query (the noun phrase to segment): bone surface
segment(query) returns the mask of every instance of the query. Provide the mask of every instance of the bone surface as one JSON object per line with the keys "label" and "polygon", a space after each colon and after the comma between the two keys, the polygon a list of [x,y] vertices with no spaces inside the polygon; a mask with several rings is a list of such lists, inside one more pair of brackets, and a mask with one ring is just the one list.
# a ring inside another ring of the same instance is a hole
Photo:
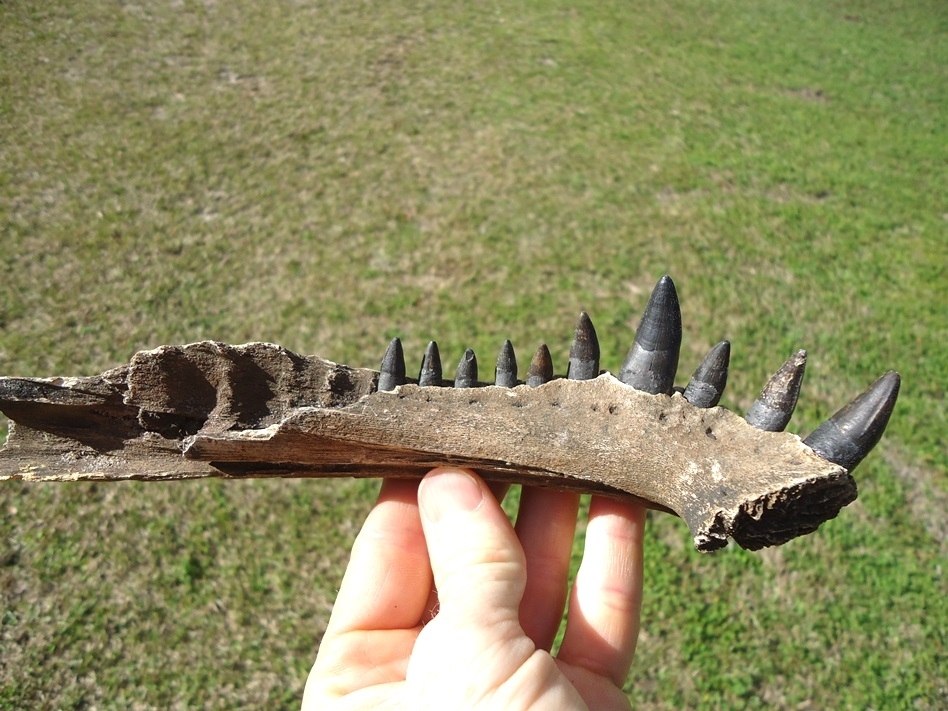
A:
{"label": "bone surface", "polygon": [[[136,354],[128,365],[88,378],[0,378],[0,407],[13,421],[8,441],[0,453],[0,478],[50,481],[147,479],[352,476],[421,477],[429,468],[446,463],[472,467],[488,479],[630,498],[684,518],[700,551],[724,547],[729,537],[749,549],[778,544],[812,531],[856,497],[855,483],[847,470],[818,455],[793,434],[760,431],[724,408],[697,408],[679,395],[641,393],[607,373],[586,381],[556,378],[535,387],[420,387],[411,380],[392,391],[377,391],[380,373],[302,356],[272,344],[256,343],[239,346],[205,342],[183,346],[167,346]],[[548,350],[542,348],[540,369],[546,378]]]}

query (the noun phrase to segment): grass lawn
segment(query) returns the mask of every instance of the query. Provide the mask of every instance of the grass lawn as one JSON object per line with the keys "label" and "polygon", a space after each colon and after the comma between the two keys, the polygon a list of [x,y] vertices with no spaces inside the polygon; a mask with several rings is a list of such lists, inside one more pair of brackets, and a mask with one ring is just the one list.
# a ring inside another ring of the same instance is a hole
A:
{"label": "grass lawn", "polygon": [[[695,553],[683,522],[659,513],[650,519],[643,631],[627,693],[638,708],[937,709],[948,707],[948,415],[948,7],[938,0],[744,1],[459,3],[175,0],[162,3],[98,0],[51,3],[0,1],[0,375],[90,375],[127,361],[136,350],[170,342],[266,340],[356,366],[376,367],[390,337],[401,335],[409,362],[435,337],[448,367],[470,346],[487,364],[508,337],[523,361],[545,340],[561,373],[578,311],[590,312],[602,341],[603,366],[617,372],[654,281],[669,272],[679,286],[685,331],[680,381],[721,337],[734,344],[726,407],[744,413],[768,375],[799,347],[809,349],[806,383],[790,430],[805,434],[889,368],[904,376],[899,406],[881,447],[855,472],[861,497],[815,534],[764,552]],[[376,492],[371,481],[294,481],[0,485],[0,708],[296,708],[355,534]]]}

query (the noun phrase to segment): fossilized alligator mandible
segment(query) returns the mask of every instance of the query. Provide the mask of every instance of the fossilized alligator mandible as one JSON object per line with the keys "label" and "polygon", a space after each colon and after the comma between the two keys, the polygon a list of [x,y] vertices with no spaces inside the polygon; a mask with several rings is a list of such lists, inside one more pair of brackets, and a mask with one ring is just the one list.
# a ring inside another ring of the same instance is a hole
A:
{"label": "fossilized alligator mandible", "polygon": [[726,340],[713,348],[683,390],[674,388],[681,338],[680,309],[674,283],[666,275],[656,285],[618,378],[600,369],[598,337],[587,313],[580,314],[565,378],[555,378],[549,350],[543,344],[533,357],[525,382],[518,380],[517,360],[509,340],[500,350],[493,387],[478,381],[476,356],[467,350],[452,381],[444,379],[437,344],[429,343],[417,380],[407,377],[401,342],[392,340],[378,372],[340,365],[260,342],[235,347],[211,341],[139,352],[124,366],[86,378],[0,378],[0,409],[14,421],[0,457],[0,479],[54,480],[101,479],[174,479],[213,476],[225,477],[420,476],[432,466],[449,463],[473,467],[488,479],[633,498],[684,518],[701,552],[725,546],[729,535],[748,550],[778,544],[812,531],[857,497],[851,472],[881,438],[898,396],[899,375],[890,371],[803,440],[783,431],[794,410],[805,365],[805,351],[796,352],[770,379],[744,419],[717,405],[726,383],[730,348]]}

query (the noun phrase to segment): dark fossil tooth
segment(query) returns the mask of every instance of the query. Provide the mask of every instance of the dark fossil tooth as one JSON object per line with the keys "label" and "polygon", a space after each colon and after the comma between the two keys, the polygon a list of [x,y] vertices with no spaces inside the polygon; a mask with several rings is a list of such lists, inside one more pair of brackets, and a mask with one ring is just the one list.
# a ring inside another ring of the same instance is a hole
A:
{"label": "dark fossil tooth", "polygon": [[495,384],[504,387],[515,387],[517,384],[517,373],[518,369],[514,350],[510,340],[505,340],[498,355],[497,363],[495,371]]}
{"label": "dark fossil tooth", "polygon": [[454,388],[464,388],[475,387],[477,383],[478,373],[476,356],[472,349],[467,349],[461,359],[457,368],[454,383]]}
{"label": "dark fossil tooth", "polygon": [[440,355],[437,343],[431,340],[427,345],[420,369],[418,380],[419,386],[440,386],[442,383],[442,367]]}
{"label": "dark fossil tooth", "polygon": [[579,317],[570,351],[567,378],[574,380],[587,380],[596,378],[599,374],[600,347],[595,329],[588,314],[584,310]]}
{"label": "dark fossil tooth", "polygon": [[723,393],[727,382],[730,352],[730,343],[726,339],[713,347],[695,371],[683,394],[686,400],[697,407],[702,408],[710,408],[717,405]]}
{"label": "dark fossil tooth", "polygon": [[661,278],[651,294],[632,345],[620,370],[619,379],[638,390],[653,394],[672,392],[678,364],[682,333],[680,306],[675,286],[671,278],[666,275]]}
{"label": "dark fossil tooth", "polygon": [[880,440],[895,406],[900,387],[900,375],[894,371],[889,371],[878,379],[865,391],[841,409],[804,439],[804,443],[825,459],[844,468],[850,472],[857,466]]}
{"label": "dark fossil tooth", "polygon": [[798,398],[806,364],[806,351],[801,349],[785,362],[777,372],[772,375],[751,407],[745,418],[748,423],[760,430],[777,432],[783,431],[792,417]]}
{"label": "dark fossil tooth", "polygon": [[378,384],[378,391],[389,391],[406,382],[406,369],[403,351],[400,339],[396,337],[392,339],[383,357]]}
{"label": "dark fossil tooth", "polygon": [[553,379],[553,367],[551,355],[545,342],[539,346],[532,359],[529,368],[526,383],[531,387],[536,387],[545,383]]}

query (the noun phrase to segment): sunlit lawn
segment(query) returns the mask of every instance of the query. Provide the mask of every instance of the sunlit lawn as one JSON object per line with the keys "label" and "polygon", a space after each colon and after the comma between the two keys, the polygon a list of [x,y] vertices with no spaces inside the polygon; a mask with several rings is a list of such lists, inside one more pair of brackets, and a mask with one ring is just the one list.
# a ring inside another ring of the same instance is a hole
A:
{"label": "sunlit lawn", "polygon": [[[470,346],[488,363],[506,337],[524,358],[545,340],[561,373],[578,311],[590,312],[602,341],[604,366],[617,371],[653,283],[666,272],[679,284],[685,328],[681,381],[713,343],[729,337],[734,349],[726,406],[744,413],[768,375],[799,347],[810,353],[801,404],[790,429],[803,435],[890,367],[904,376],[899,408],[882,446],[856,472],[861,498],[815,534],[770,551],[697,554],[681,521],[656,513],[649,531],[644,630],[628,688],[634,706],[649,708],[943,708],[947,706],[946,379],[948,372],[948,130],[948,11],[942,3],[832,2],[528,2],[510,6],[473,3],[109,2],[35,3],[6,0],[0,7],[0,369],[3,375],[91,374],[127,361],[136,349],[209,338],[236,343],[262,339],[353,365],[376,367],[389,338],[400,334],[412,363],[434,337],[450,366]],[[354,536],[375,492],[365,481],[232,481],[176,484],[0,485],[0,708],[296,708]]]}

